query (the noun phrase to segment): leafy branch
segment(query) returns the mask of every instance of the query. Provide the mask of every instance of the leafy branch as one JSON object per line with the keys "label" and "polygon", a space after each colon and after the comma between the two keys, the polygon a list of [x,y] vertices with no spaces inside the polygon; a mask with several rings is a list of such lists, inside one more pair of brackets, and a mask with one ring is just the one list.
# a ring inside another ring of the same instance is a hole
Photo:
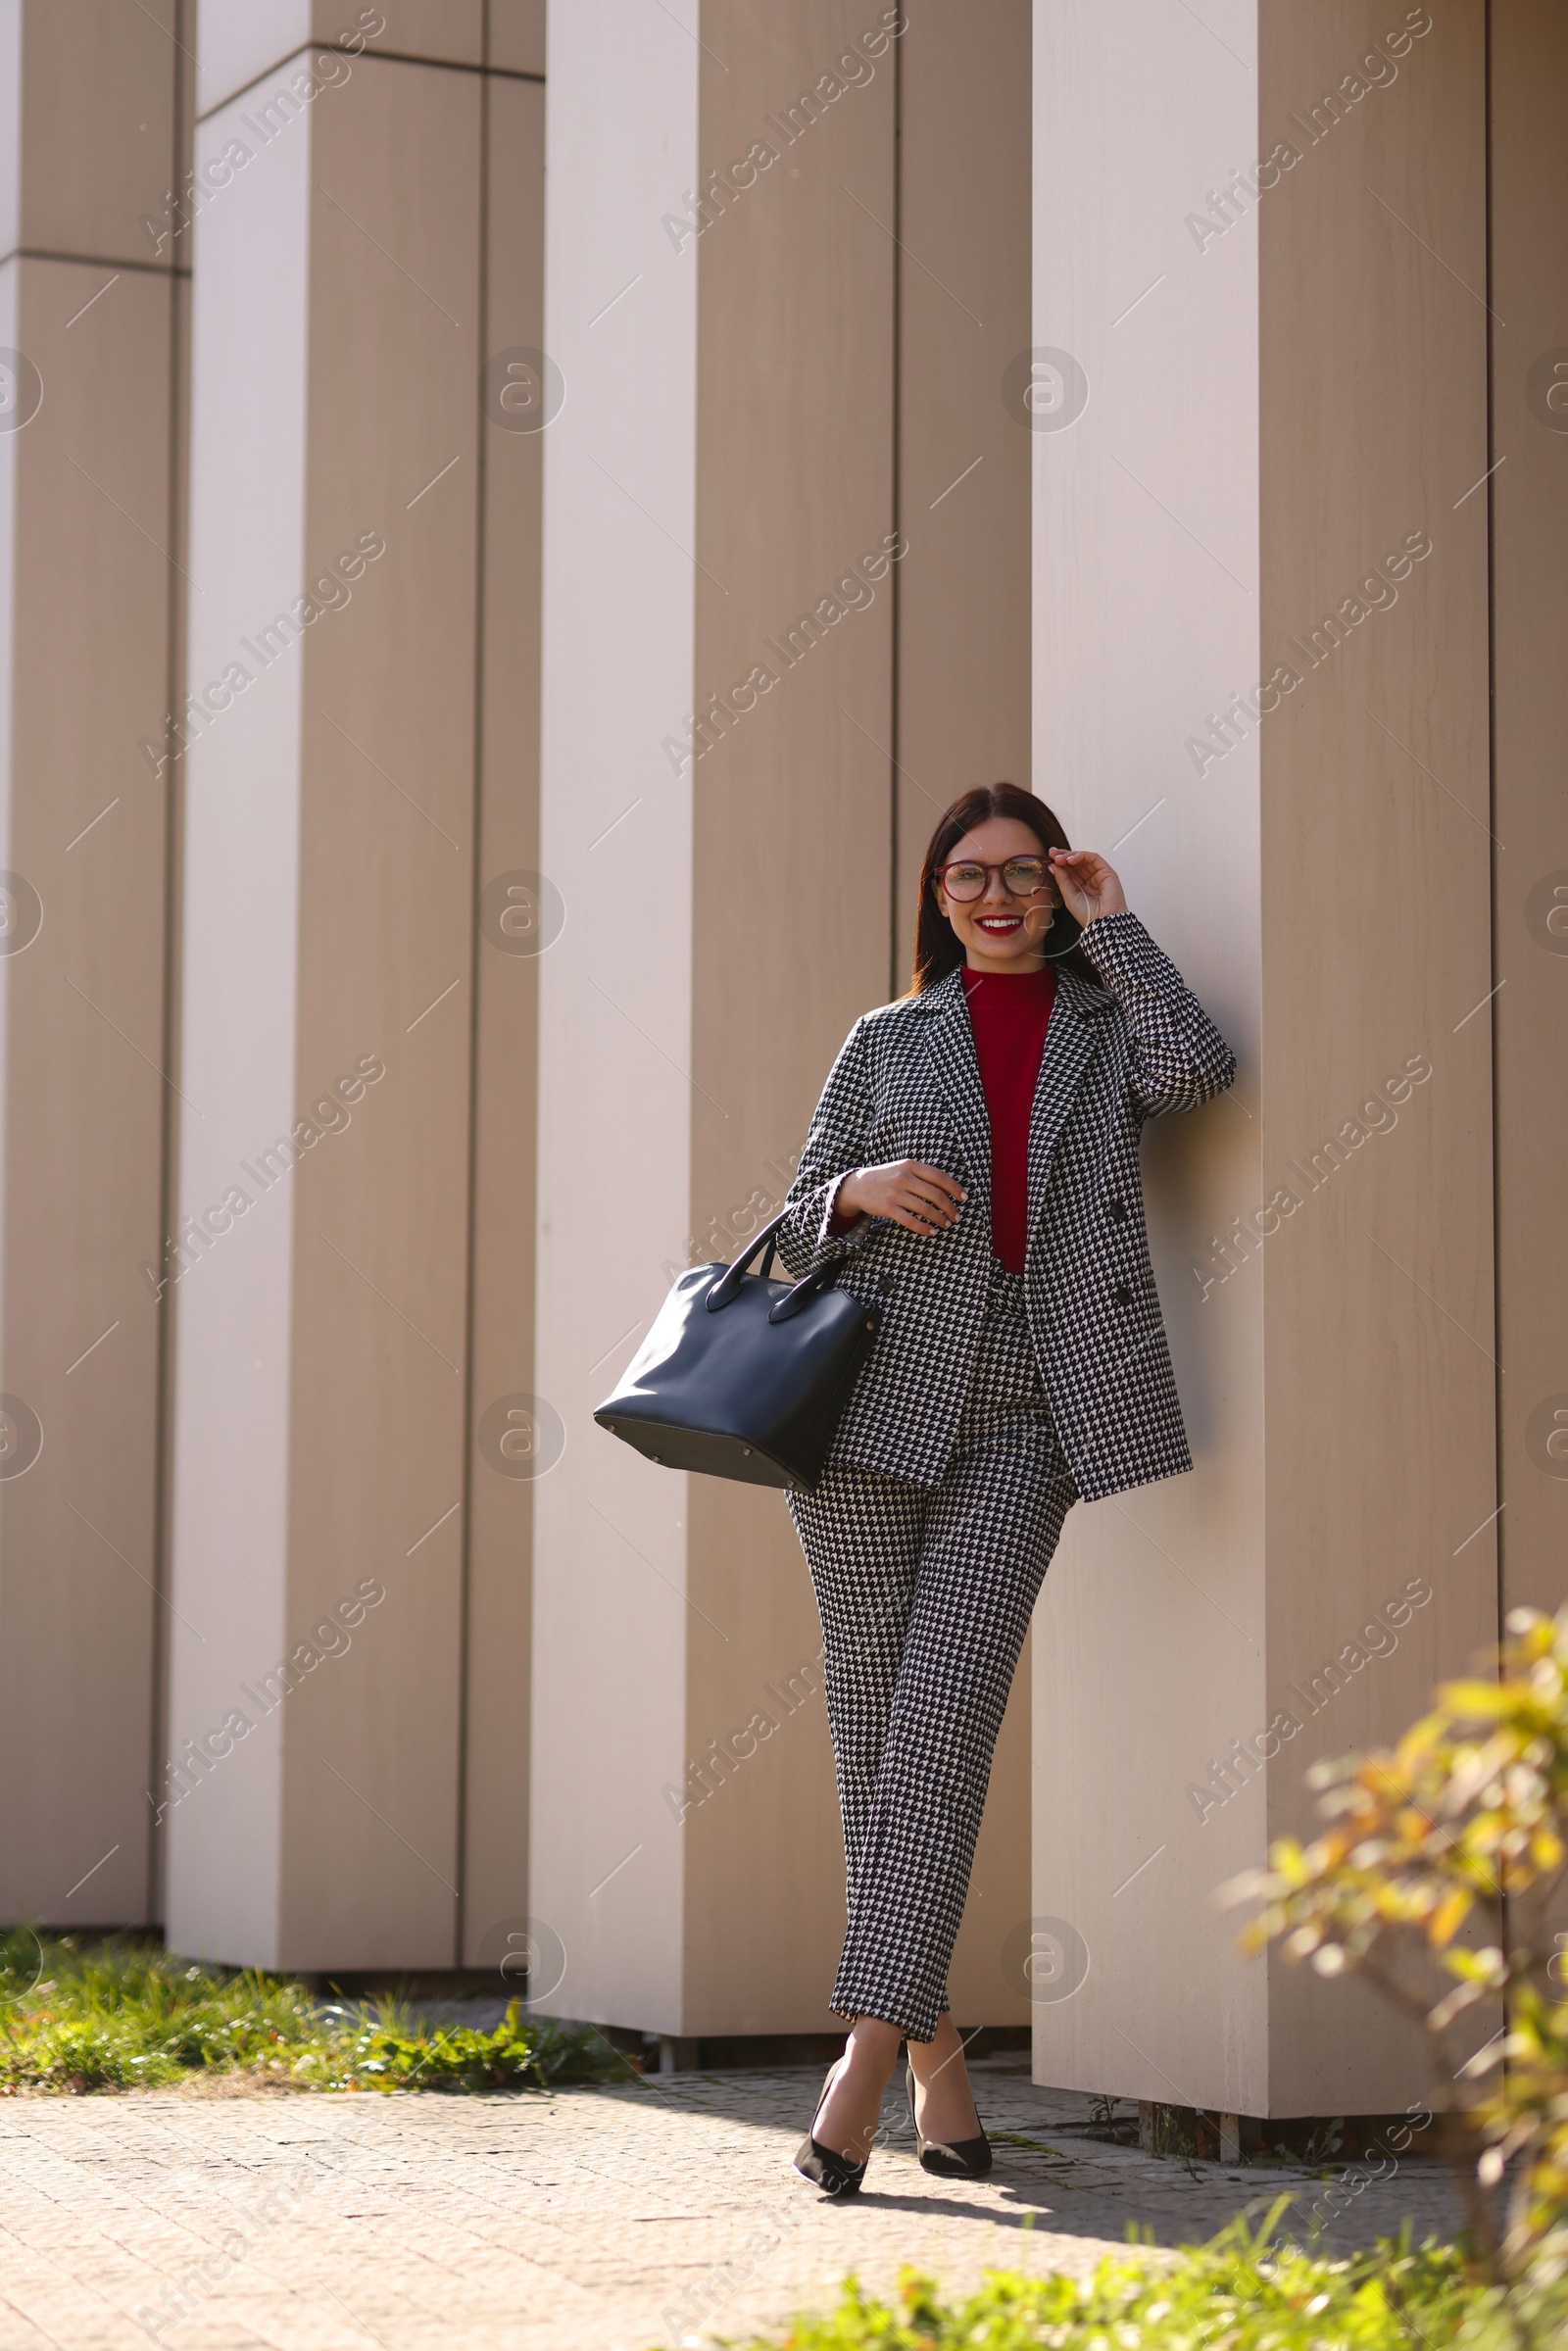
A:
{"label": "leafy branch", "polygon": [[[1553,1617],[1529,1608],[1511,1613],[1494,1679],[1465,1678],[1440,1687],[1433,1711],[1409,1729],[1394,1749],[1317,1766],[1309,1775],[1328,1826],[1310,1844],[1284,1837],[1270,1848],[1270,1867],[1234,1882],[1225,1898],[1262,1902],[1241,1939],[1254,1953],[1278,1939],[1288,1961],[1308,1963],[1326,1978],[1354,1971],[1424,2031],[1433,2064],[1433,2111],[1446,2118],[1446,2139],[1458,2170],[1484,2274],[1507,2287],[1544,2288],[1568,2275],[1568,1936],[1551,1928],[1568,1862],[1568,1606]],[[1479,2024],[1504,2018],[1477,2046]]]}

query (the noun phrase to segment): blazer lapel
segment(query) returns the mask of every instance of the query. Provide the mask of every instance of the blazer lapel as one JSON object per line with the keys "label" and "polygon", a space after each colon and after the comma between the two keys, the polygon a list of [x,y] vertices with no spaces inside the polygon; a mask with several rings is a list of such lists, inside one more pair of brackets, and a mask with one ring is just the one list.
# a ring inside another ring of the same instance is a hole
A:
{"label": "blazer lapel", "polygon": [[1028,1212],[1030,1237],[1037,1232],[1043,1208],[1052,1157],[1073,1099],[1099,1036],[1088,991],[1072,973],[1058,972],[1057,989],[1045,1043],[1032,1104],[1028,1156]]}
{"label": "blazer lapel", "polygon": [[982,1194],[989,1203],[991,1176],[990,1131],[989,1118],[964,994],[962,971],[959,967],[930,992],[924,1038],[942,1091],[958,1135],[963,1155],[965,1188],[971,1195]]}

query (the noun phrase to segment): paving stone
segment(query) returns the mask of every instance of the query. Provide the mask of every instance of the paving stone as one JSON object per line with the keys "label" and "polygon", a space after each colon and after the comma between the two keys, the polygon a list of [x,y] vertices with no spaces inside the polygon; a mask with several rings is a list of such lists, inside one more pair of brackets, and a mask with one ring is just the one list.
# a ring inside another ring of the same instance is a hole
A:
{"label": "paving stone", "polygon": [[[1240,2170],[1154,2158],[1091,2137],[1088,2099],[1035,2087],[1017,2058],[977,2065],[977,2097],[998,2148],[997,2170],[985,2183],[936,2181],[918,2170],[902,2099],[889,2094],[887,2143],[877,2149],[861,2196],[840,2206],[817,2196],[789,2167],[821,2082],[821,2069],[671,2076],[546,2094],[290,2096],[148,2093],[124,2097],[15,2099],[0,2105],[0,2351],[143,2351],[150,2339],[181,2351],[651,2351],[781,2327],[793,2310],[831,2305],[847,2273],[882,2290],[910,2263],[962,2289],[991,2266],[1086,2274],[1135,2229],[1162,2247],[1205,2238],[1238,2212],[1291,2192],[1301,2228],[1330,2185],[1320,2175],[1280,2165]],[[1359,2188],[1355,2167],[1340,2180],[1324,2241],[1346,2251],[1412,2221],[1417,2236],[1450,2234],[1458,2221],[1445,2172],[1415,2156]]]}

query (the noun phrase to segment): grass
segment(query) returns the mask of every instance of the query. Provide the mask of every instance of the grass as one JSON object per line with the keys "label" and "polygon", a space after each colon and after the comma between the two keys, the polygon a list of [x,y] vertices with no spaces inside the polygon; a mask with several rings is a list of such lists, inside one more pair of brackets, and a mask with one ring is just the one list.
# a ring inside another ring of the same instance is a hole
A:
{"label": "grass", "polygon": [[134,1937],[53,1937],[20,1927],[0,1935],[0,2093],[121,2091],[224,2076],[233,2085],[343,2091],[532,2087],[606,2078],[626,2064],[600,2035],[523,2017],[515,2000],[495,2032],[424,2026],[405,2001],[383,1998],[322,2006],[297,1979],[185,1962]]}
{"label": "grass", "polygon": [[[1211,2242],[1156,2268],[1131,2254],[1105,2257],[1089,2280],[996,2272],[967,2299],[944,2300],[930,2279],[906,2271],[894,2302],[867,2297],[852,2278],[836,2312],[797,2322],[783,2339],[782,2351],[1540,2351],[1568,2342],[1568,2304],[1561,2300],[1511,2316],[1497,2290],[1478,2286],[1459,2248],[1429,2243],[1413,2249],[1407,2232],[1367,2254],[1340,2260],[1280,2243],[1277,2233],[1284,2198],[1254,2230],[1240,2219]],[[781,2351],[776,2338],[750,2351]]]}

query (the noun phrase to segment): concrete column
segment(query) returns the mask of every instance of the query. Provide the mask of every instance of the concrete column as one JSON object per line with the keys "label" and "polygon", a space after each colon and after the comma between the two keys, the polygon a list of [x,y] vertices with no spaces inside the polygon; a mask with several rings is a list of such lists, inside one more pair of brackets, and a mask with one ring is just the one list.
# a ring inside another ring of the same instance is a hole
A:
{"label": "concrete column", "polygon": [[1133,44],[1086,0],[1042,0],[1036,11],[1036,786],[1123,869],[1130,897],[1239,1048],[1235,1096],[1151,1131],[1146,1156],[1156,1260],[1199,1465],[1194,1475],[1075,1513],[1035,1630],[1035,2073],[1044,2082],[1249,2115],[1388,2110],[1418,2089],[1420,2061],[1370,1996],[1271,1963],[1242,1967],[1209,1890],[1315,1816],[1301,1775],[1315,1758],[1392,1737],[1421,1708],[1432,1681],[1495,1635],[1490,841],[1488,803],[1484,10],[1465,0],[1398,13],[1345,0],[1310,9],[1236,6],[1204,20],[1149,12]]}
{"label": "concrete column", "polygon": [[1502,1566],[1506,1604],[1559,1605],[1568,1593],[1568,1362],[1560,1304],[1568,1285],[1568,1244],[1557,1209],[1556,1173],[1568,1149],[1568,1111],[1559,1075],[1568,994],[1568,824],[1560,782],[1560,746],[1568,719],[1568,686],[1559,655],[1568,621],[1568,587],[1561,557],[1568,514],[1568,29],[1560,12],[1539,0],[1516,0],[1490,14],[1492,343],[1494,709],[1493,815],[1495,878],[1494,1019],[1497,1102],[1497,1333]]}
{"label": "concrete column", "polygon": [[810,1591],[780,1494],[658,1470],[593,1428],[590,1416],[687,1258],[730,1254],[781,1200],[817,1088],[851,1020],[888,987],[891,778],[895,118],[892,48],[871,13],[815,0],[760,29],[744,7],[710,4],[684,22],[590,4],[552,11],[549,102],[552,189],[547,251],[547,341],[566,401],[547,439],[542,862],[564,922],[542,963],[537,1383],[564,1434],[564,1452],[537,1488],[531,1907],[565,1971],[544,2005],[674,2036],[822,2030],[843,1914],[841,1862]]}
{"label": "concrete column", "polygon": [[[474,909],[491,791],[527,800],[530,758],[480,759],[480,713],[511,722],[480,660],[480,548],[492,460],[479,458],[489,286],[501,290],[509,333],[529,326],[527,251],[539,159],[526,98],[487,98],[480,8],[385,8],[346,26],[306,11],[203,9],[192,482],[190,675],[197,697],[180,729],[186,795],[180,1225],[165,1270],[177,1320],[171,1733],[165,1776],[171,1941],[200,1954],[308,1968],[453,1965],[466,1866],[477,1840],[491,1881],[520,1901],[521,1799],[509,1859],[464,1832],[463,1727],[466,1641],[496,1616],[486,1551],[469,1619],[465,1560],[470,1343],[488,1372],[485,1330],[470,1321],[475,1169],[473,1138]],[[504,147],[522,210],[498,202],[485,241],[487,145]],[[488,641],[527,665],[532,608],[526,590]],[[527,1012],[492,1006],[487,1049],[506,1067]],[[498,488],[497,529],[518,522],[524,578],[529,525],[525,485]]]}
{"label": "concrete column", "polygon": [[184,254],[157,222],[182,166],[184,16],[170,0],[127,11],[107,0],[13,0],[0,14],[0,1779],[12,1793],[0,1864],[0,1914],[76,1927],[145,1921],[153,1913],[152,1816],[145,1793],[153,1743],[158,1639],[160,1315],[137,1264],[158,1254],[171,1087],[165,990],[169,795],[156,742],[174,685],[177,392]]}

